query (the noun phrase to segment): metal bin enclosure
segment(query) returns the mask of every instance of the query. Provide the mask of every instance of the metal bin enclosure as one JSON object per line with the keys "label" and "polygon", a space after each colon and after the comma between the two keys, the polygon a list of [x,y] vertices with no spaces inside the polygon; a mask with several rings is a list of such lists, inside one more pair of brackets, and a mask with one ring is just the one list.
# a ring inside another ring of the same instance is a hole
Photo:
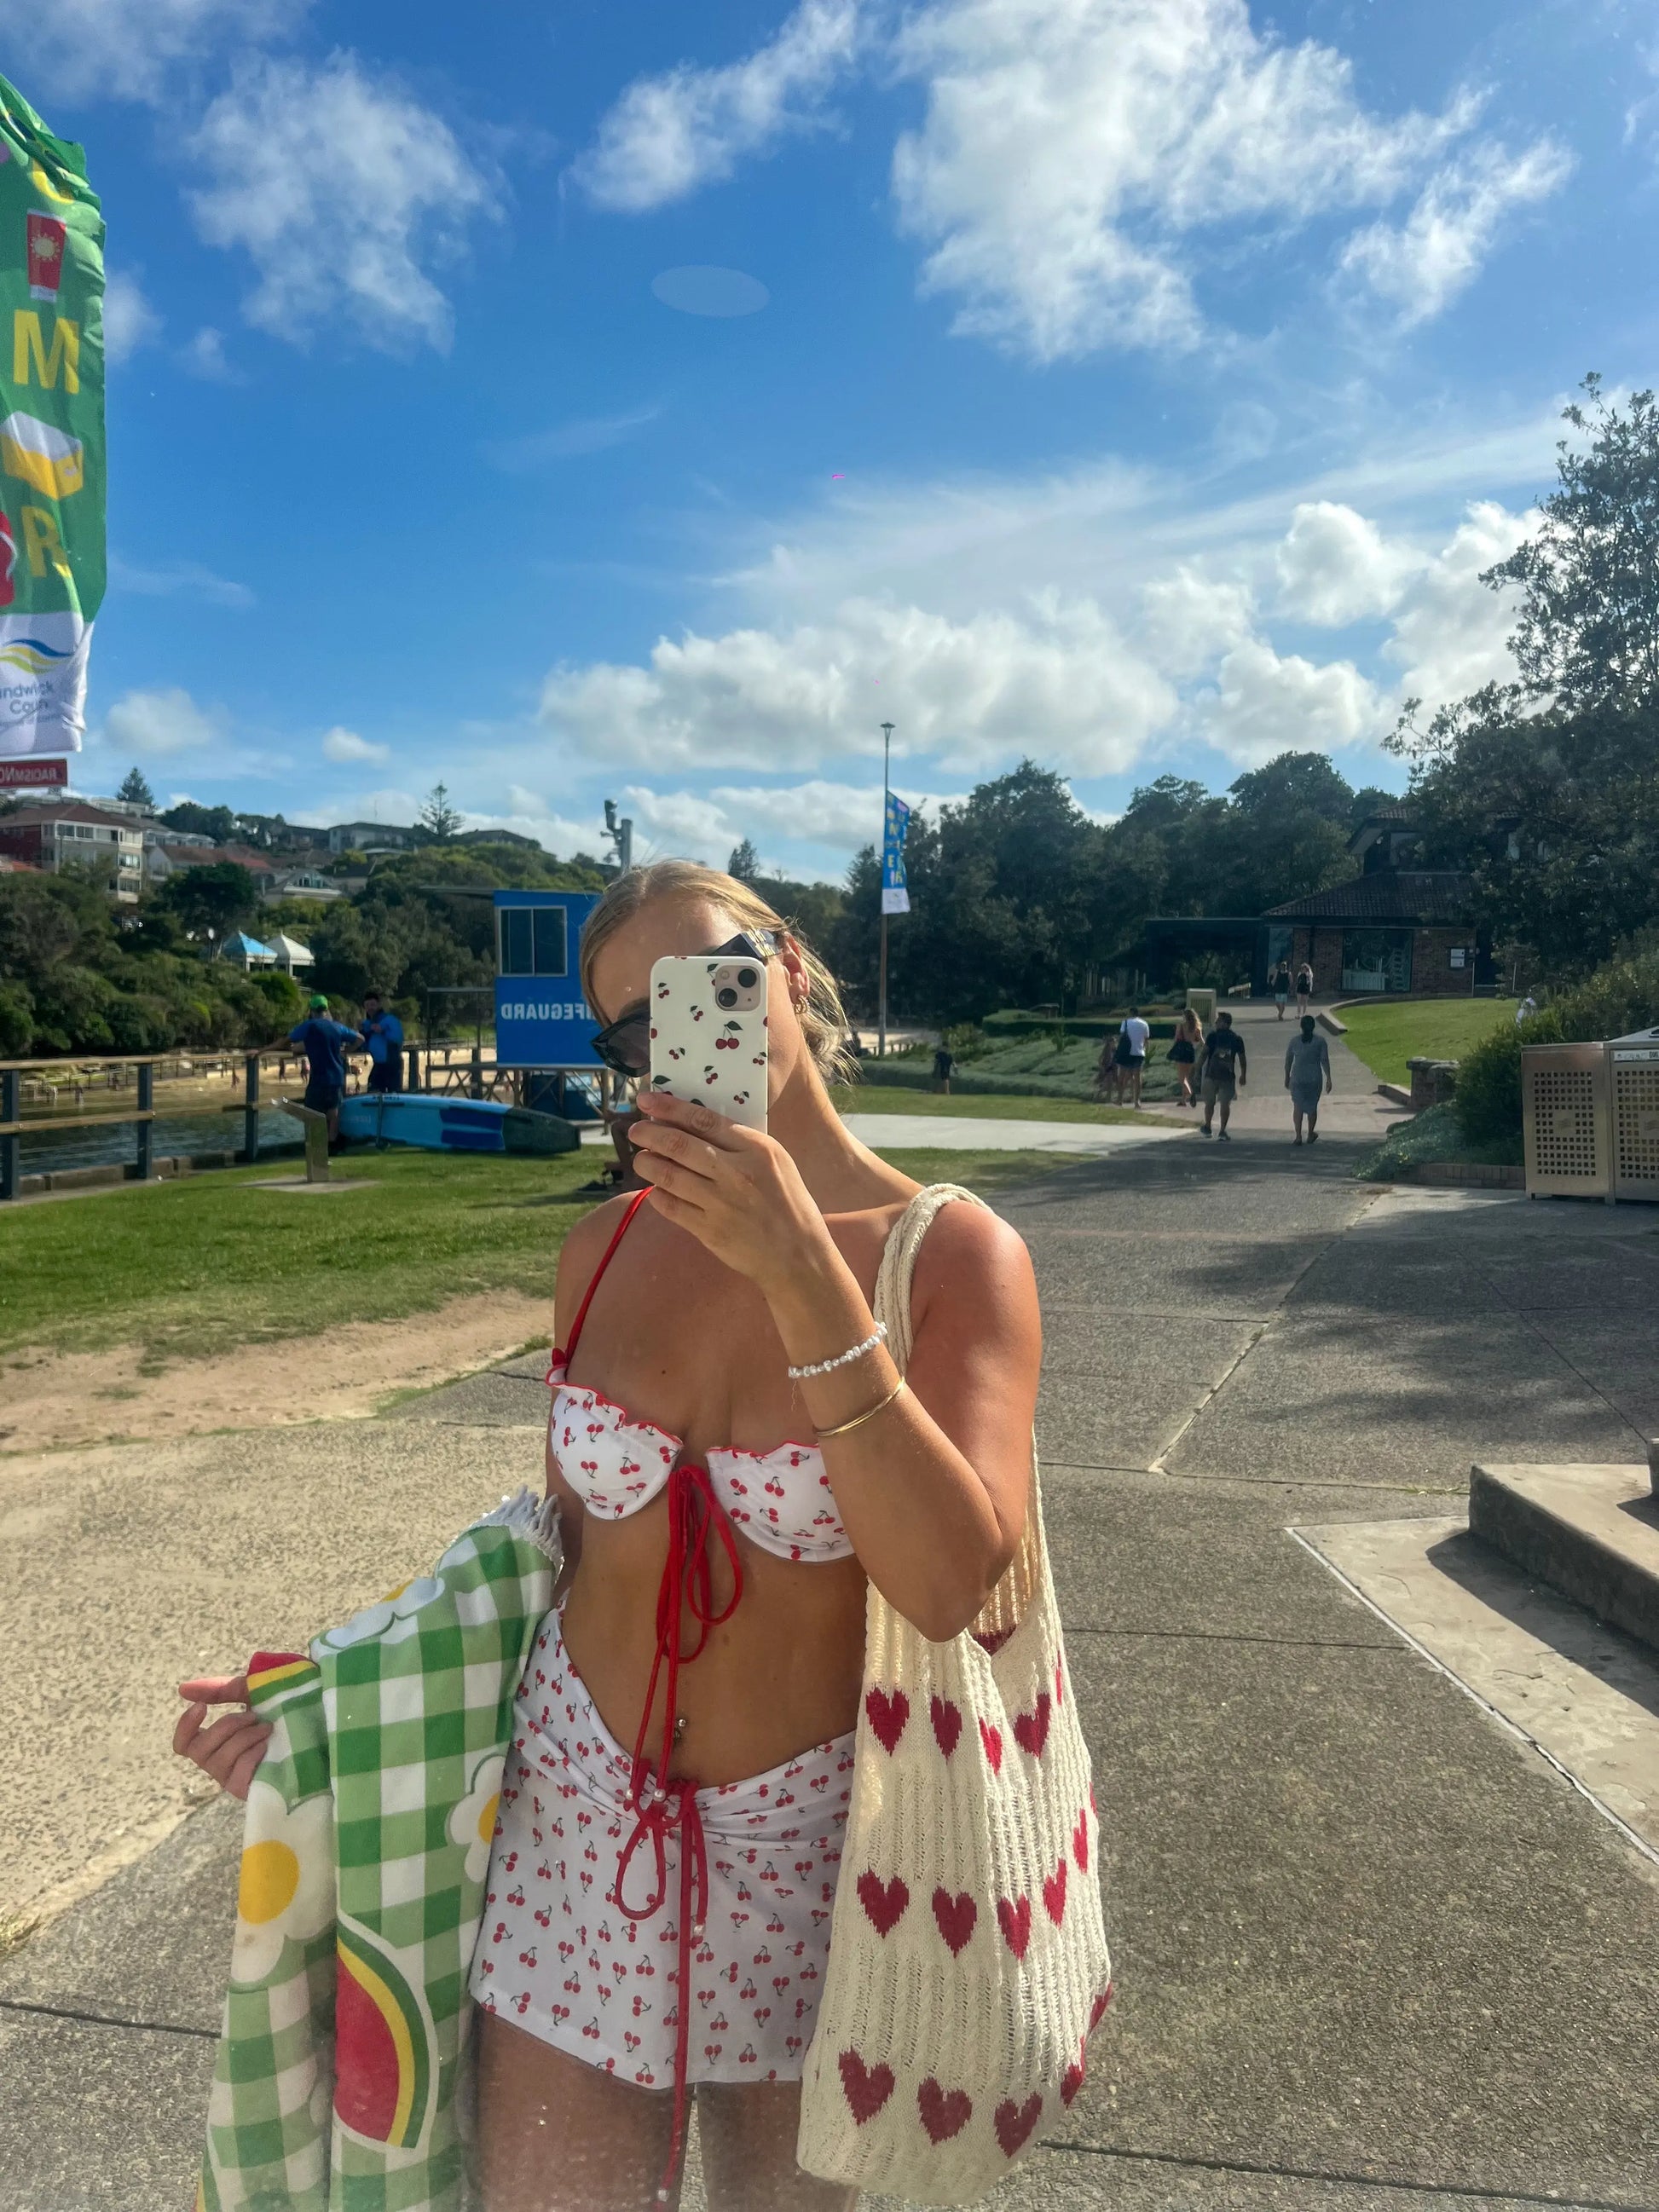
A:
{"label": "metal bin enclosure", "polygon": [[1522,1050],[1522,1114],[1526,1188],[1529,1196],[1564,1195],[1613,1198],[1609,1103],[1609,1060],[1607,1044],[1596,1042],[1526,1046]]}
{"label": "metal bin enclosure", "polygon": [[1611,1041],[1606,1047],[1609,1076],[1613,1194],[1616,1200],[1659,1201],[1659,1026]]}

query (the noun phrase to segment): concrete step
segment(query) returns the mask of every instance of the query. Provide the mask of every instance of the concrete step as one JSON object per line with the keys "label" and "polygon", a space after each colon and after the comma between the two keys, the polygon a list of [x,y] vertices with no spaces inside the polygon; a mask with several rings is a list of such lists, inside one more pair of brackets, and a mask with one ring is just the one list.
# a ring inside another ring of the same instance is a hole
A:
{"label": "concrete step", "polygon": [[1659,1502],[1652,1465],[1631,1464],[1474,1465],[1471,1473],[1469,1528],[1527,1573],[1655,1649],[1659,1650]]}

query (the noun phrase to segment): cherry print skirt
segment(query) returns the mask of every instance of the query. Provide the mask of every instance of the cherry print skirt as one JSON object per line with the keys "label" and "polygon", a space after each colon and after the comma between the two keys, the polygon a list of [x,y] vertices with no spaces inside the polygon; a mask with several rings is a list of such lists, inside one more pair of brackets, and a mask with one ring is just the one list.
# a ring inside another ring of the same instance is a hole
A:
{"label": "cherry print skirt", "polygon": [[[629,1919],[614,1903],[618,1861],[635,1822],[625,1803],[632,1760],[605,1726],[564,1648],[557,1613],[543,1623],[518,1696],[517,1726],[504,1773],[471,1991],[478,2004],[562,2051],[648,2089],[672,2088],[678,2021],[679,1838],[668,1835],[665,1902],[649,1919]],[[688,2081],[721,2083],[799,2080],[823,1984],[834,1898],[851,1789],[854,1739],[851,1731],[756,1777],[697,1793],[707,1849],[708,1896],[703,1941],[692,1954]],[[654,1856],[647,1838],[635,1853],[626,1883],[632,1902],[648,1896],[654,1881]]]}

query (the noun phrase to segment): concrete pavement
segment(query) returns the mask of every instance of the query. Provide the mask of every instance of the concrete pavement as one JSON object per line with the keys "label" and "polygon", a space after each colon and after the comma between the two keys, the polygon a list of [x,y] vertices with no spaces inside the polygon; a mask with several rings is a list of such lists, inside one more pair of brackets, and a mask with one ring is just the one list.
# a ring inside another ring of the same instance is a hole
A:
{"label": "concrete pavement", "polygon": [[[1119,1996],[1085,2089],[998,2208],[1188,2207],[1203,2212],[1351,2212],[1554,2204],[1650,2212],[1659,2202],[1659,1871],[1553,1765],[1460,1689],[1287,1531],[1457,1517],[1472,1461],[1620,1461],[1659,1415],[1659,1215],[1449,1193],[1376,1191],[1346,1179],[1356,1148],[1336,1140],[1310,1152],[1169,1144],[1063,1168],[1000,1203],[1031,1245],[1044,1297],[1047,1350],[1039,1429],[1049,1533],[1078,1692],[1097,1765]],[[29,1589],[2,1785],[33,1867],[65,1869],[179,1787],[163,1749],[172,1675],[271,1632],[296,1634],[295,1589],[336,1613],[422,1561],[461,1513],[535,1469],[544,1404],[534,1358],[407,1403],[392,1419],[0,1468],[8,1568]],[[0,2212],[164,2212],[188,2202],[229,1925],[236,1821],[211,1806],[0,1963]],[[1659,1713],[1659,1672],[1621,1645],[1619,1694]],[[19,1790],[19,1743],[50,1735]]]}
{"label": "concrete pavement", "polygon": [[[1279,1022],[1272,1001],[1234,1001],[1228,1008],[1245,1042],[1249,1079],[1234,1103],[1229,1126],[1235,1139],[1271,1139],[1290,1145],[1293,1133],[1291,1103],[1284,1085],[1285,1048],[1297,1033],[1293,1009]],[[1379,1145],[1392,1123],[1404,1118],[1403,1109],[1377,1094],[1376,1076],[1339,1037],[1322,1030],[1329,1054],[1334,1089],[1321,1104],[1318,1124],[1322,1142],[1334,1138],[1363,1139]]]}
{"label": "concrete pavement", "polygon": [[1103,1124],[963,1115],[893,1115],[873,1112],[844,1115],[845,1125],[861,1142],[883,1152],[900,1149],[991,1150],[1033,1151],[1097,1156],[1120,1152],[1190,1134],[1189,1130],[1148,1115],[1139,1123]]}

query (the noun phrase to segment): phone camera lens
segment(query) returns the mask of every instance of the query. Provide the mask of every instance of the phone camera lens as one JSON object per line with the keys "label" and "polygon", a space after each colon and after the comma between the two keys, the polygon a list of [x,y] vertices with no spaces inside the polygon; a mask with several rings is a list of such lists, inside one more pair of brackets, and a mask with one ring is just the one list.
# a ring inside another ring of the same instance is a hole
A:
{"label": "phone camera lens", "polygon": [[754,988],[758,981],[757,972],[753,968],[745,968],[739,970],[737,980],[740,987],[745,989]]}
{"label": "phone camera lens", "polygon": [[736,990],[728,986],[720,988],[715,994],[716,1004],[723,1008],[729,1009],[736,1006],[738,994]]}

